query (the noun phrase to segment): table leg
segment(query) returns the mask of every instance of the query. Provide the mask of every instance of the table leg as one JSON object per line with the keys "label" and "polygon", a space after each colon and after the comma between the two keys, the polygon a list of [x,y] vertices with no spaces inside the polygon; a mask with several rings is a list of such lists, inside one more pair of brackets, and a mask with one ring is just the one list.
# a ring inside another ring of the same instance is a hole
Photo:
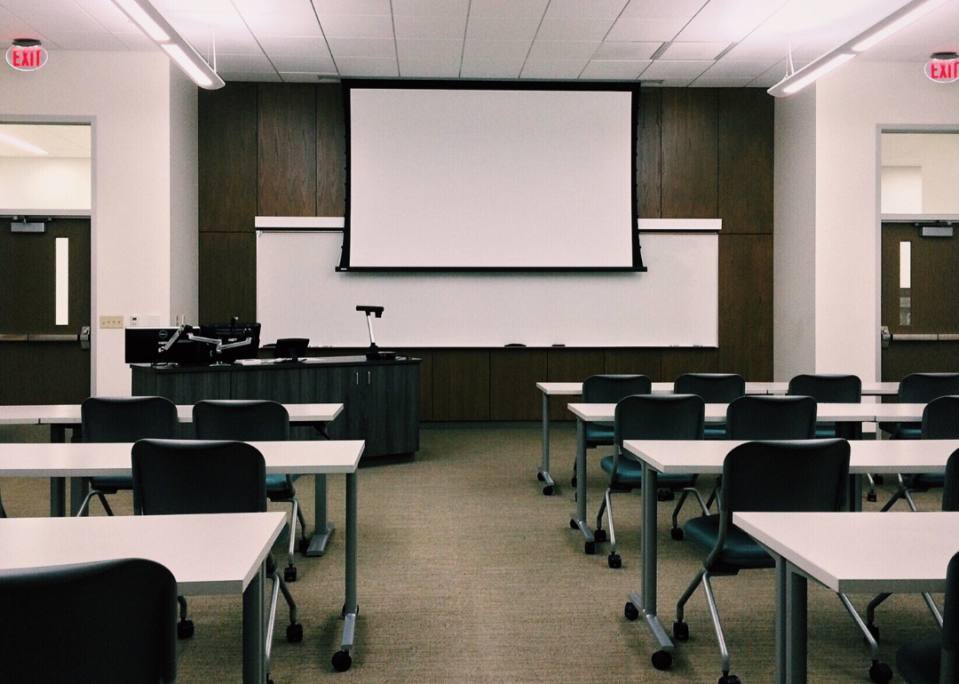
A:
{"label": "table leg", "polygon": [[327,476],[323,474],[315,474],[314,479],[315,498],[314,511],[314,532],[305,556],[321,556],[325,554],[326,547],[335,528],[327,519]]}
{"label": "table leg", "polygon": [[243,655],[243,684],[264,684],[267,679],[265,649],[264,610],[264,592],[265,562],[254,575],[243,593],[242,625]]}
{"label": "table leg", "polygon": [[349,654],[354,644],[354,635],[358,611],[357,594],[357,476],[355,472],[346,475],[346,524],[345,599],[343,613],[344,623],[341,644],[341,653]]}
{"label": "table leg", "polygon": [[555,484],[549,472],[549,451],[550,447],[549,418],[549,399],[547,393],[542,391],[542,464],[537,476],[538,480],[544,483],[543,492],[544,496],[553,494]]}
{"label": "table leg", "polygon": [[793,564],[787,562],[784,572],[786,585],[785,594],[786,611],[785,620],[785,652],[786,656],[785,669],[787,684],[804,684],[807,680],[807,580]]}
{"label": "table leg", "polygon": [[776,575],[775,586],[775,684],[786,684],[786,650],[787,646],[786,639],[786,626],[787,606],[786,596],[787,582],[787,562],[780,556],[772,554],[775,558],[776,564],[775,571]]}
{"label": "table leg", "polygon": [[[636,610],[635,616],[643,616],[663,655],[655,654],[654,661],[669,666],[674,645],[658,618],[657,611],[657,485],[658,474],[643,461],[642,468],[642,493],[643,501],[641,550],[642,554],[642,594],[631,593],[627,596]],[[628,606],[626,617],[630,617]]]}
{"label": "table leg", "polygon": [[862,512],[862,484],[863,478],[862,474],[850,474],[849,509],[852,512]]}
{"label": "table leg", "polygon": [[595,553],[595,539],[592,531],[587,522],[587,484],[585,426],[584,420],[577,418],[577,445],[576,466],[577,488],[576,498],[577,506],[576,512],[570,522],[572,528],[580,530],[584,537],[585,543],[585,553],[590,554]]}
{"label": "table leg", "polygon": [[[65,478],[59,477],[50,478],[50,513],[51,517],[64,517],[66,514],[66,485]],[[51,443],[65,443],[65,425],[56,425],[54,424],[50,426],[50,439]]]}

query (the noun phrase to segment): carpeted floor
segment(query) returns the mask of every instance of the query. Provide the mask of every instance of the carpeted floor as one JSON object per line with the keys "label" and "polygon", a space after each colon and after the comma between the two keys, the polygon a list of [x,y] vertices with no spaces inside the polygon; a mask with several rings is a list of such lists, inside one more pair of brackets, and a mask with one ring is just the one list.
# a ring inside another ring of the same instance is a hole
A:
{"label": "carpeted floor", "polygon": [[[575,505],[569,481],[576,437],[570,425],[558,425],[554,431],[552,469],[560,491],[544,497],[535,476],[541,449],[539,424],[510,427],[424,428],[416,460],[364,465],[359,476],[359,614],[352,670],[336,674],[329,659],[339,646],[343,597],[343,477],[329,477],[330,519],[339,527],[325,558],[298,558],[299,580],[291,585],[306,634],[302,644],[286,644],[281,598],[271,674],[276,684],[328,681],[389,682],[715,682],[720,675],[719,654],[701,590],[686,608],[692,638],[677,648],[671,670],[656,671],[649,662],[655,643],[643,624],[623,618],[627,591],[639,591],[639,521],[641,500],[637,492],[614,499],[622,569],[608,569],[605,543],[594,556],[585,556],[581,539],[567,524]],[[773,571],[755,571],[714,581],[735,674],[745,682],[773,681]],[[189,601],[196,636],[180,645],[180,683],[237,681],[241,679],[240,600],[199,598]],[[836,597],[825,588],[809,586],[809,670],[811,683],[868,682],[868,649]],[[674,618],[675,602],[700,565],[704,552],[691,543],[669,539],[670,505],[660,504],[660,616],[668,630]],[[894,596],[880,609],[883,659],[894,666],[896,648],[906,641],[935,634],[936,626],[919,596]],[[42,516],[48,513],[48,481],[7,479],[2,482],[3,501],[10,516]],[[589,477],[590,515],[594,517],[606,483],[593,453]],[[0,442],[45,439],[45,434],[31,429],[0,429]],[[301,478],[296,485],[309,521],[313,518],[312,478]],[[938,509],[938,494],[919,495],[921,508]],[[117,512],[130,514],[130,496],[118,495]],[[879,493],[880,504],[865,504],[866,510],[876,510],[892,491],[887,485]],[[862,609],[870,597],[855,596],[853,601]],[[708,492],[713,480],[703,478],[699,487]],[[281,560],[284,556],[282,537],[275,550]],[[684,518],[697,514],[688,503]]]}

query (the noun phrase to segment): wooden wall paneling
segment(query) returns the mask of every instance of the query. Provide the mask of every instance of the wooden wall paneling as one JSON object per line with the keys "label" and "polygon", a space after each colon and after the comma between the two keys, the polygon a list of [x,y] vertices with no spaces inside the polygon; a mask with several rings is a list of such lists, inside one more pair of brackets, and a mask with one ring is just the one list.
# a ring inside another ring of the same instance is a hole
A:
{"label": "wooden wall paneling", "polygon": [[662,362],[663,350],[656,348],[645,348],[627,349],[618,348],[605,350],[605,374],[640,374],[648,376],[654,382],[660,382],[662,377]]}
{"label": "wooden wall paneling", "polygon": [[537,420],[542,418],[542,395],[535,387],[536,383],[545,381],[547,377],[547,351],[543,349],[498,349],[490,351],[490,416],[493,421]]}
{"label": "wooden wall paneling", "polygon": [[490,419],[490,351],[483,349],[438,349],[433,352],[433,411],[432,420],[437,421],[485,421]]}
{"label": "wooden wall paneling", "polygon": [[419,389],[420,421],[432,421],[433,391],[433,351],[425,349],[404,349],[397,350],[399,355],[420,359],[420,376]]}
{"label": "wooden wall paneling", "polygon": [[723,219],[722,234],[739,233],[773,233],[773,223],[774,98],[761,89],[751,88],[719,88],[718,123],[718,214]]}
{"label": "wooden wall paneling", "polygon": [[345,212],[346,170],[346,148],[345,115],[342,96],[342,90],[340,84],[318,84],[316,88],[316,143],[316,216],[343,216]]}
{"label": "wooden wall paneling", "polygon": [[[549,349],[548,353],[547,380],[553,382],[581,382],[592,375],[605,373],[605,351],[601,349]],[[568,421],[574,419],[566,407],[568,403],[579,401],[579,397],[572,397],[568,399],[561,397],[552,397],[550,401],[550,420],[564,420]]]}
{"label": "wooden wall paneling", "polygon": [[257,88],[255,83],[231,82],[230,87],[212,91],[200,89],[198,93],[198,179],[199,231],[255,231],[254,218],[257,213]]}
{"label": "wooden wall paneling", "polygon": [[637,135],[637,200],[638,204],[637,216],[643,218],[661,218],[662,211],[662,88],[644,88],[640,90],[639,129]]}
{"label": "wooden wall paneling", "polygon": [[663,89],[662,101],[662,218],[717,218],[718,212],[718,98],[716,89],[698,88]]}
{"label": "wooden wall paneling", "polygon": [[316,86],[305,84],[283,84],[259,83],[258,88],[257,166],[258,190],[257,213],[264,216],[315,216],[317,204],[317,131]]}
{"label": "wooden wall paneling", "polygon": [[900,326],[899,258],[900,242],[917,240],[915,227],[907,224],[882,224],[881,231],[881,325],[888,326],[892,333],[903,332],[909,332],[914,326]]}
{"label": "wooden wall paneling", "polygon": [[894,339],[889,348],[882,350],[882,381],[897,382],[907,375],[919,372],[959,372],[959,342],[896,342]]}
{"label": "wooden wall paneling", "polygon": [[[199,257],[198,274],[199,317],[201,322],[214,322],[229,321],[234,315],[245,321],[256,320],[256,238],[254,232],[234,233],[205,232],[199,234]],[[270,332],[265,331],[268,340]]]}
{"label": "wooden wall paneling", "polygon": [[724,235],[720,234],[719,267],[719,367],[722,372],[738,373],[750,381],[771,381],[773,370],[773,309],[772,294],[773,260],[773,235]]}
{"label": "wooden wall paneling", "polygon": [[662,382],[674,382],[676,378],[685,373],[704,373],[727,372],[719,363],[719,351],[715,349],[668,348],[662,350]]}

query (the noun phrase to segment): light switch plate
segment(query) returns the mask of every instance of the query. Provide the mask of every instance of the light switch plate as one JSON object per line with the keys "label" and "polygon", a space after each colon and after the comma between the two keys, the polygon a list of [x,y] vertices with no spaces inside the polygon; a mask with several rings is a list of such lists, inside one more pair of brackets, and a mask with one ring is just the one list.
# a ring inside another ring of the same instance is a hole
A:
{"label": "light switch plate", "polygon": [[100,316],[100,323],[99,327],[102,329],[122,329],[124,326],[124,317],[122,316]]}

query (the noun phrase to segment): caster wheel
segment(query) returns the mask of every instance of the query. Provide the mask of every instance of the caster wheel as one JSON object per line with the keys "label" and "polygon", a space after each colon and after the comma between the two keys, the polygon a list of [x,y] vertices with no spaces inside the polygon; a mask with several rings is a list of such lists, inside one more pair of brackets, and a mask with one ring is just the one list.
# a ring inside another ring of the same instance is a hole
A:
{"label": "caster wheel", "polygon": [[594,537],[595,541],[599,543],[606,542],[608,538],[607,535],[607,531],[603,529],[598,529],[594,531]]}
{"label": "caster wheel", "polygon": [[689,637],[689,628],[688,623],[676,621],[673,625],[673,635],[676,640],[682,642],[688,641]]}
{"label": "caster wheel", "polygon": [[269,677],[269,675],[268,674],[267,680],[267,684],[274,684],[274,680],[271,680],[273,679]]}
{"label": "caster wheel", "polygon": [[882,475],[874,475],[873,478],[874,483],[880,485],[884,484],[884,476]]}
{"label": "caster wheel", "polygon": [[636,606],[631,602],[626,602],[624,609],[624,615],[627,619],[631,621],[635,621],[639,616],[639,612]]}
{"label": "caster wheel", "polygon": [[350,653],[346,651],[339,651],[332,656],[332,665],[337,672],[343,672],[348,670],[352,664],[352,659]]}
{"label": "caster wheel", "polygon": [[869,672],[870,679],[876,684],[887,684],[892,679],[893,673],[890,666],[881,662],[876,662],[870,667]]}
{"label": "caster wheel", "polygon": [[657,497],[658,501],[663,502],[671,501],[675,499],[675,493],[671,489],[665,488],[660,488],[657,492]]}
{"label": "caster wheel", "polygon": [[551,485],[547,485],[549,486],[544,487],[542,491],[543,495],[549,496],[553,494],[554,490],[553,486]]}
{"label": "caster wheel", "polygon": [[622,558],[617,554],[609,554],[608,559],[608,566],[613,569],[621,568],[622,564]]}
{"label": "caster wheel", "polygon": [[298,643],[303,641],[303,628],[301,624],[295,623],[287,626],[287,641],[290,643]]}
{"label": "caster wheel", "polygon": [[655,652],[651,658],[653,666],[658,670],[668,670],[672,663],[672,654],[667,651],[660,650]]}
{"label": "caster wheel", "polygon": [[587,541],[584,545],[584,550],[585,554],[590,555],[595,554],[595,541]]}
{"label": "caster wheel", "polygon": [[867,493],[867,497],[866,497],[868,502],[877,502],[877,497],[876,492],[871,490]]}
{"label": "caster wheel", "polygon": [[866,627],[869,632],[878,644],[880,640],[880,630],[877,624],[867,624]]}
{"label": "caster wheel", "polygon": [[571,519],[570,522],[570,528],[575,530],[579,528],[575,519]]}
{"label": "caster wheel", "polygon": [[684,541],[684,529],[676,527],[671,529],[671,536],[673,540],[678,541]]}
{"label": "caster wheel", "polygon": [[288,583],[296,582],[297,577],[297,570],[295,566],[290,566],[284,569],[284,581]]}
{"label": "caster wheel", "polygon": [[306,554],[309,549],[310,543],[310,539],[306,538],[308,539],[303,539],[299,540],[298,545],[298,549],[301,554]]}
{"label": "caster wheel", "polygon": [[571,484],[574,488],[577,484],[577,478],[578,477],[574,476],[571,479]]}
{"label": "caster wheel", "polygon": [[538,472],[537,475],[537,479],[542,482],[542,481],[546,481],[542,472]]}
{"label": "caster wheel", "polygon": [[719,684],[740,684],[740,679],[735,675],[723,675],[719,680]]}
{"label": "caster wheel", "polygon": [[194,624],[192,620],[182,620],[177,623],[177,635],[178,639],[183,640],[191,638],[194,634]]}

